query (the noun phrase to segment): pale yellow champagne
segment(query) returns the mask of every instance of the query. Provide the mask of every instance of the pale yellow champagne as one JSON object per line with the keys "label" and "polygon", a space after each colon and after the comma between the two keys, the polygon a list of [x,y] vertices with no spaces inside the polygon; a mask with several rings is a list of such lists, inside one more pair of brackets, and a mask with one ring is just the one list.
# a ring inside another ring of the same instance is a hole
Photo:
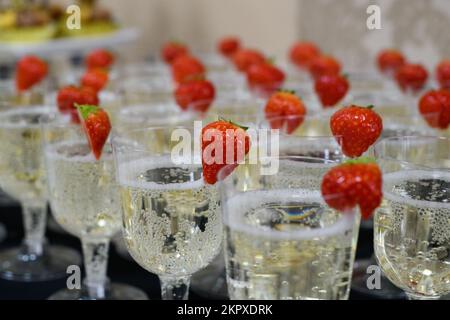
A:
{"label": "pale yellow champagne", "polygon": [[176,167],[171,165],[170,158],[158,158],[144,158],[119,165],[119,180],[123,205],[123,216],[124,238],[131,255],[140,265],[149,271],[163,276],[180,276],[189,275],[208,265],[215,257],[220,250],[222,238],[222,225],[217,192],[214,186],[206,186],[203,181],[201,166]]}
{"label": "pale yellow champagne", "polygon": [[394,284],[409,293],[421,297],[437,297],[450,293],[450,172],[441,172],[437,174],[426,171],[407,171],[384,175],[384,200],[382,206],[377,210],[374,221],[375,233],[375,250],[379,264],[386,275]]}
{"label": "pale yellow champagne", "polygon": [[42,155],[42,137],[39,122],[40,117],[51,111],[47,108],[39,107],[13,109],[0,113],[0,186],[11,196],[22,201],[32,202],[46,198],[46,186],[44,165]]}
{"label": "pale yellow champagne", "polygon": [[115,174],[112,153],[109,146],[105,146],[101,159],[97,161],[93,156],[87,143],[81,140],[60,143],[48,146],[45,151],[48,171],[48,180],[51,206],[55,218],[60,225],[70,233],[78,237],[109,238],[120,230],[121,220],[120,202],[118,188],[115,182]]}
{"label": "pale yellow champagne", "polygon": [[231,299],[348,299],[349,289],[355,252],[359,215],[352,213],[343,214],[329,208],[321,198],[320,192],[307,189],[287,189],[270,191],[264,190],[247,192],[230,198],[226,205],[229,213],[225,220],[225,244],[228,288]]}

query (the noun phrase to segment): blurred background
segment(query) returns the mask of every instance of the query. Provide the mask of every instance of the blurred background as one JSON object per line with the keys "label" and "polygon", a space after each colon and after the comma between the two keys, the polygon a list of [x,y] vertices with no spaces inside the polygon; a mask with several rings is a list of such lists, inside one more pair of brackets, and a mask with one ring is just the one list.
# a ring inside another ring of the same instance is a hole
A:
{"label": "blurred background", "polygon": [[[98,4],[109,9],[117,22],[124,27],[135,27],[142,33],[139,41],[128,50],[126,59],[135,60],[147,56],[150,52],[159,50],[162,43],[170,39],[177,39],[187,43],[198,51],[213,51],[218,38],[227,35],[239,35],[247,46],[258,48],[270,55],[280,59],[285,58],[289,46],[297,39],[313,40],[326,52],[332,53],[340,59],[348,69],[370,68],[375,54],[382,48],[393,47],[403,50],[411,61],[419,61],[432,68],[441,58],[450,56],[450,1],[445,0],[272,0],[129,0],[99,0]],[[368,30],[366,23],[368,16],[366,12],[368,5],[379,5],[381,13],[382,30]],[[65,6],[77,2],[73,0],[53,0],[49,2]]]}

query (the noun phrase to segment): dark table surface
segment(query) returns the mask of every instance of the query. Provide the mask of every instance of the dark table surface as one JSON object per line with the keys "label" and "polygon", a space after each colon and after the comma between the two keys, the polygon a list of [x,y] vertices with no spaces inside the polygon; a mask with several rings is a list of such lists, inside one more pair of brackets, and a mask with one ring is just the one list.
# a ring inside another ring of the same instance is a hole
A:
{"label": "dark table surface", "polygon": [[[158,277],[148,272],[139,266],[134,262],[119,255],[113,244],[110,250],[110,254],[108,266],[108,276],[114,282],[125,283],[139,288],[146,292],[150,299],[160,299],[160,290]],[[0,300],[9,299],[26,299],[37,300],[46,299],[52,294],[66,286],[66,279],[43,282],[25,283],[3,280],[0,279]],[[0,207],[0,223],[4,224],[7,230],[8,234],[6,239],[0,243],[0,250],[13,246],[19,245],[23,236],[22,220],[20,207],[16,204],[12,203],[7,204],[3,203]],[[81,246],[79,240],[67,234],[53,231],[48,227],[46,236],[50,243],[64,245],[75,249],[81,252]],[[372,253],[372,230],[361,227],[357,254],[357,258],[369,258]],[[349,299],[370,299],[374,297],[365,295],[352,291]],[[204,299],[191,290],[189,298],[193,300]]]}

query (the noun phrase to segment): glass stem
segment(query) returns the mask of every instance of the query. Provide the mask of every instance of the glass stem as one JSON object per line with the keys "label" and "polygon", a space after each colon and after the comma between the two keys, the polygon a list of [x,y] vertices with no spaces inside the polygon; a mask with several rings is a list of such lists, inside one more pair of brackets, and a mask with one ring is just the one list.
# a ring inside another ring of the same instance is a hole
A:
{"label": "glass stem", "polygon": [[86,278],[84,284],[90,299],[102,299],[106,298],[107,290],[107,284],[108,280],[106,275],[107,271],[107,267],[109,247],[109,239],[98,239],[82,238],[82,244],[84,263],[86,274]]}
{"label": "glass stem", "polygon": [[163,300],[187,300],[189,291],[190,281],[190,276],[182,277],[159,276],[160,281],[161,285],[161,295]]}
{"label": "glass stem", "polygon": [[47,204],[44,202],[39,204],[33,203],[34,204],[22,203],[22,210],[24,227],[25,239],[24,238],[25,251],[24,253],[29,256],[33,256],[37,257],[42,256],[43,252],[44,244],[44,237],[46,226],[47,208]]}

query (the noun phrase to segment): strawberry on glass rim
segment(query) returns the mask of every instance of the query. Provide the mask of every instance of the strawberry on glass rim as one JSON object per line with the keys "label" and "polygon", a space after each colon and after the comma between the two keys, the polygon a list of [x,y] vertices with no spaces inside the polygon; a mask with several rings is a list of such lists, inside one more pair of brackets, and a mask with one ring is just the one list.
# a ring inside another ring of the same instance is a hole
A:
{"label": "strawberry on glass rim", "polygon": [[395,74],[395,78],[400,89],[405,92],[410,92],[415,93],[423,89],[426,84],[428,77],[428,72],[425,67],[419,64],[408,64],[408,63],[398,68]]}
{"label": "strawberry on glass rim", "polygon": [[178,84],[194,79],[203,78],[205,77],[206,69],[203,64],[200,60],[192,56],[188,55],[184,55],[175,59],[172,64],[172,73],[173,81]]}
{"label": "strawberry on glass rim", "polygon": [[429,91],[423,95],[419,102],[419,109],[420,113],[429,125],[433,128],[444,130],[450,127],[450,91],[443,89],[438,90],[433,90]]}
{"label": "strawberry on glass rim", "polygon": [[355,105],[351,105],[343,108],[334,113],[330,120],[330,127],[333,134],[336,138],[341,146],[343,153],[350,158],[359,157],[371,147],[379,138],[383,130],[383,122],[381,117],[373,110],[373,106],[364,107]]}
{"label": "strawberry on glass rim", "polygon": [[335,76],[341,72],[341,65],[339,61],[332,56],[328,56],[322,55],[315,58],[311,60],[309,67],[309,71],[313,79],[315,79],[321,76],[326,75],[334,74]]}
{"label": "strawberry on glass rim", "polygon": [[294,91],[284,90],[279,90],[270,97],[264,109],[265,116],[272,129],[281,129],[285,130],[287,134],[291,134],[300,127],[304,120],[307,111],[305,106],[301,99],[296,95]]}
{"label": "strawberry on glass rim", "polygon": [[[202,149],[202,164],[204,181],[208,184],[215,184],[218,180],[218,176],[219,171],[226,167],[226,174],[220,178],[224,178],[233,172],[236,167],[244,160],[250,149],[250,138],[246,132],[247,128],[236,124],[230,121],[220,120],[209,124],[202,129],[201,143]],[[227,155],[232,153],[235,157],[232,159],[227,159]],[[218,140],[216,143],[216,137]]]}
{"label": "strawberry on glass rim", "polygon": [[267,61],[263,63],[257,63],[252,65],[248,68],[246,72],[247,82],[250,89],[258,93],[263,96],[267,96],[271,94],[282,86],[285,80],[285,75],[283,71],[277,67],[270,61]]}
{"label": "strawberry on glass rim", "polygon": [[93,69],[87,70],[84,74],[81,79],[81,84],[85,87],[89,87],[93,89],[97,92],[99,92],[105,88],[108,83],[109,79],[109,76],[106,70],[97,68],[98,69]]}
{"label": "strawberry on glass rim", "polygon": [[289,58],[291,62],[299,68],[306,70],[308,70],[312,60],[317,57],[321,54],[320,50],[314,43],[308,42],[296,42],[291,48],[289,54]]}
{"label": "strawberry on glass rim", "polygon": [[436,70],[436,78],[441,88],[450,90],[450,60],[443,60],[437,65]]}
{"label": "strawberry on glass rim", "polygon": [[214,100],[215,96],[215,89],[213,83],[205,79],[200,78],[179,84],[174,93],[175,100],[182,110],[186,111],[187,110],[203,113],[207,111]]}
{"label": "strawberry on glass rim", "polygon": [[110,69],[114,63],[115,59],[114,55],[109,51],[104,49],[98,49],[91,52],[86,56],[85,63],[88,69],[88,70],[93,69]]}
{"label": "strawberry on glass rim", "polygon": [[31,55],[23,57],[19,60],[16,66],[16,72],[15,76],[16,88],[19,92],[22,92],[30,89],[34,86],[38,84],[47,76],[48,72],[48,66],[46,62],[36,56]]}
{"label": "strawberry on glass rim", "polygon": [[258,50],[250,49],[239,49],[234,53],[232,57],[233,63],[237,70],[241,72],[246,72],[246,71],[251,65],[264,63],[266,60],[265,56],[259,51]]}
{"label": "strawberry on glass rim", "polygon": [[406,60],[402,53],[396,50],[392,49],[387,49],[380,52],[377,57],[377,65],[379,69],[382,73],[389,74],[391,75],[395,73],[397,69],[405,64]]}
{"label": "strawberry on glass rim", "polygon": [[321,192],[325,202],[332,208],[344,212],[359,206],[363,219],[368,219],[372,216],[375,209],[379,207],[381,203],[383,195],[382,190],[382,172],[374,159],[368,158],[351,159],[331,169],[324,175],[321,186]]}
{"label": "strawberry on glass rim", "polygon": [[349,82],[346,76],[342,75],[327,74],[318,77],[315,81],[314,89],[320,100],[324,108],[334,107],[345,97],[349,90],[350,86]]}
{"label": "strawberry on glass rim", "polygon": [[87,138],[92,152],[96,159],[99,160],[102,154],[103,148],[108,138],[109,134],[111,130],[111,126],[109,117],[106,111],[98,106],[88,105],[77,105],[77,107],[82,126]]}
{"label": "strawberry on glass rim", "polygon": [[62,114],[71,114],[71,119],[73,123],[80,123],[77,110],[76,105],[99,105],[99,99],[96,91],[89,87],[78,87],[70,85],[62,88],[58,91],[57,96],[57,103],[58,109]]}
{"label": "strawberry on glass rim", "polygon": [[187,46],[186,47],[183,43],[176,41],[171,41],[164,44],[161,49],[161,58],[168,64],[172,64],[178,57],[189,54],[189,50]]}
{"label": "strawberry on glass rim", "polygon": [[229,58],[236,52],[240,49],[241,45],[239,38],[231,36],[227,37],[225,37],[220,40],[217,47],[219,53],[228,58]]}

